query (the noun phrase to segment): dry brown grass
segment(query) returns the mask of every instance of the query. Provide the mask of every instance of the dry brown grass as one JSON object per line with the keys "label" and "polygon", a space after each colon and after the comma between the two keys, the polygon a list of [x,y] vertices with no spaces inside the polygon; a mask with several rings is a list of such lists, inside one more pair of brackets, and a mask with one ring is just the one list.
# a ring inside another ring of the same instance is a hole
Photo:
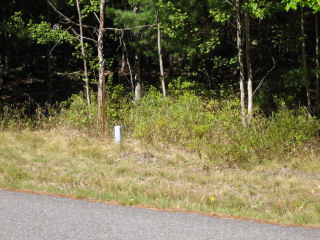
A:
{"label": "dry brown grass", "polygon": [[0,131],[0,187],[33,190],[51,193],[65,194],[85,198],[119,202],[126,205],[135,204],[140,204],[164,208],[195,210],[206,212],[215,212],[224,214],[284,223],[320,226],[320,151],[313,145],[305,146],[286,158],[275,161],[267,161],[261,165],[241,167],[220,163],[204,157],[200,159],[198,154],[163,144],[149,144],[127,138],[121,145],[114,144],[111,137],[104,139],[85,135],[78,131],[65,130],[39,131],[26,131]]}

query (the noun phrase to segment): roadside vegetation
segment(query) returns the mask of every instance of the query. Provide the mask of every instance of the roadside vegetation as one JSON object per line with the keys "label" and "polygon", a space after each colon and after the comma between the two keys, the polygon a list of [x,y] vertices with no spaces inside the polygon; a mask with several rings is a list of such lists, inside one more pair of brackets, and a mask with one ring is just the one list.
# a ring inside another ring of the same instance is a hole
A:
{"label": "roadside vegetation", "polygon": [[[32,1],[7,0],[0,4],[0,188],[22,189],[116,202],[126,205],[135,205],[203,212],[208,214],[236,216],[290,224],[297,224],[320,227],[320,150],[319,146],[320,120],[320,68],[319,1],[311,0],[202,0],[138,0],[108,1],[104,0]],[[116,125],[123,126],[124,140],[118,145],[113,142],[113,130]]]}
{"label": "roadside vegetation", "polygon": [[[110,97],[106,114],[106,135],[101,137],[97,115],[97,107],[93,103],[88,114],[85,100],[79,95],[75,95],[66,102],[45,108],[39,107],[31,113],[27,108],[16,108],[6,105],[1,107],[0,156],[0,188],[22,189],[73,196],[80,198],[114,201],[124,205],[140,205],[161,208],[192,210],[218,215],[226,215],[257,219],[281,223],[314,226],[320,226],[320,153],[318,139],[320,125],[319,120],[310,116],[305,109],[289,110],[282,106],[278,112],[267,117],[256,109],[252,124],[246,128],[242,126],[238,100],[232,97],[222,100],[202,99],[191,91],[164,99],[155,91],[151,90],[141,100],[140,104],[134,104],[121,97]],[[113,129],[115,125],[124,125],[124,140],[118,145],[113,142]]]}

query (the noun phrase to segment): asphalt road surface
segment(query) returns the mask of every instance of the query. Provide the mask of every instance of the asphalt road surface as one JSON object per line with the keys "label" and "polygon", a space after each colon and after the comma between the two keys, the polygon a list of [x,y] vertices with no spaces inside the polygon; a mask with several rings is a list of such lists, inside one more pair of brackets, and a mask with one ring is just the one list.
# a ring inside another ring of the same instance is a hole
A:
{"label": "asphalt road surface", "polygon": [[84,239],[108,239],[112,240],[139,239],[160,239],[184,240],[189,239],[196,240],[207,239],[213,240],[217,239],[230,240],[246,239],[263,240],[283,239],[294,240],[320,240],[320,229],[313,229],[263,224],[255,222],[211,217],[192,214],[167,212],[118,206],[101,203],[32,194],[28,193],[20,193],[0,190],[0,240],[18,240],[73,239],[77,240]]}

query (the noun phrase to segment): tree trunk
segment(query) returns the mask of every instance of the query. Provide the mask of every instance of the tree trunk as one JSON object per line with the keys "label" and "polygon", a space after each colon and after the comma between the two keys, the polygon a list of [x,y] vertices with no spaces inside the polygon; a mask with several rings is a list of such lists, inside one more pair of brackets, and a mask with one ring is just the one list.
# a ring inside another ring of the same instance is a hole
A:
{"label": "tree trunk", "polygon": [[82,16],[80,8],[79,0],[76,0],[77,9],[79,21],[80,40],[81,50],[81,52],[83,60],[84,72],[85,81],[86,97],[87,103],[89,108],[91,102],[90,93],[89,83],[88,72],[87,61],[85,57],[86,54],[84,45],[83,32],[82,20]]}
{"label": "tree trunk", "polygon": [[9,76],[9,59],[6,51],[4,50],[2,54],[1,53],[0,62],[0,76],[3,80],[3,83]]}
{"label": "tree trunk", "polygon": [[105,0],[101,0],[100,3],[100,16],[98,34],[98,41],[97,46],[99,65],[99,69],[98,90],[98,113],[99,117],[101,120],[101,124],[102,134],[104,134],[104,123],[105,121],[104,116],[105,108],[104,110],[105,98],[105,76],[104,74],[105,70],[105,66],[103,50],[103,42],[104,32],[105,4]]}
{"label": "tree trunk", "polygon": [[309,84],[310,86],[308,75],[307,65],[306,46],[305,37],[305,33],[304,24],[305,26],[304,19],[304,15],[303,8],[302,6],[300,7],[301,13],[301,17],[300,21],[301,27],[301,32],[302,36],[301,40],[302,58],[303,72],[303,76],[305,84],[306,90],[307,100],[307,104],[308,110],[310,110],[311,104],[310,95]]}
{"label": "tree trunk", "polygon": [[134,94],[134,83],[132,71],[131,65],[129,59],[128,54],[126,54],[126,61],[128,66],[130,77],[130,82],[132,91]]}
{"label": "tree trunk", "polygon": [[315,48],[316,54],[316,60],[315,58],[316,66],[316,111],[318,116],[320,112],[319,104],[320,106],[320,100],[319,85],[320,72],[319,74],[320,67],[320,63],[319,58],[320,58],[319,39],[319,20],[318,13],[316,13],[315,16],[315,25],[316,49]]}
{"label": "tree trunk", "polygon": [[164,99],[166,96],[166,89],[164,73],[163,62],[162,54],[161,41],[161,31],[159,9],[158,11],[158,15],[157,19],[158,21],[157,36],[158,52],[159,58],[160,76],[161,84],[162,88],[162,92]]}
{"label": "tree trunk", "polygon": [[3,70],[4,66],[2,64],[3,55],[1,53],[0,56],[0,92],[2,87],[2,86],[4,82],[3,78],[4,76],[4,68]]}
{"label": "tree trunk", "polygon": [[250,17],[248,13],[246,11],[245,16],[245,29],[246,55],[247,78],[247,82],[248,100],[247,125],[251,125],[250,124],[252,118],[253,104],[253,98],[252,81],[253,77],[252,70],[251,51],[250,43],[251,45],[250,32]]}
{"label": "tree trunk", "polygon": [[[141,57],[140,48],[138,45],[135,50],[134,57],[134,75],[135,93],[134,100],[135,102],[139,102],[141,98],[142,85],[141,78]],[[134,32],[134,39],[136,43],[138,43],[140,39],[139,35],[140,35],[138,30],[137,30],[135,31]],[[136,3],[134,7],[134,11],[136,14],[138,10],[138,6]]]}
{"label": "tree trunk", "polygon": [[125,73],[126,59],[125,53],[125,49],[123,45],[122,49],[121,58],[121,66],[120,73]]}
{"label": "tree trunk", "polygon": [[141,98],[142,85],[141,82],[141,69],[140,60],[141,62],[139,51],[136,50],[134,58],[135,62],[134,63],[134,75],[135,91],[135,95],[134,100],[135,102],[139,102]]}
{"label": "tree trunk", "polygon": [[169,76],[170,78],[173,77],[174,69],[174,58],[172,53],[170,53],[169,56],[169,66],[170,64],[169,69]]}
{"label": "tree trunk", "polygon": [[[46,76],[48,91],[48,101],[49,105],[52,105],[53,99],[53,98],[52,79],[50,75],[51,75],[51,64],[50,47],[50,43],[46,44]],[[47,7],[46,18],[47,22],[50,22],[50,6],[47,2]]]}
{"label": "tree trunk", "polygon": [[242,122],[244,126],[247,126],[246,118],[245,105],[245,90],[244,86],[245,74],[244,65],[243,42],[243,38],[242,34],[243,28],[241,16],[241,4],[240,0],[236,0],[236,16],[237,38],[238,58],[240,73],[240,80],[239,78],[240,86],[241,114]]}

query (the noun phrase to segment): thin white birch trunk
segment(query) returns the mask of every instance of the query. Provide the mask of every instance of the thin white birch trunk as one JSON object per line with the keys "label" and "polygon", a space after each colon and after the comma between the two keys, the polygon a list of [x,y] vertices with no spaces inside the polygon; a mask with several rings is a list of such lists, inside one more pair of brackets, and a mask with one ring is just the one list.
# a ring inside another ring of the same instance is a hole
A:
{"label": "thin white birch trunk", "polygon": [[77,12],[78,12],[79,24],[80,38],[81,52],[83,60],[84,72],[85,81],[86,97],[87,103],[89,108],[91,102],[90,93],[89,83],[88,72],[87,61],[85,58],[85,53],[86,55],[84,44],[83,33],[82,16],[80,7],[79,0],[76,0]]}
{"label": "thin white birch trunk", "polygon": [[100,14],[98,34],[97,50],[98,52],[99,69],[98,90],[98,108],[99,106],[98,113],[99,117],[101,121],[102,134],[104,134],[104,117],[105,91],[105,76],[104,74],[105,70],[105,66],[103,50],[103,42],[104,32],[105,4],[106,0],[101,0],[100,3]]}
{"label": "thin white birch trunk", "polygon": [[[47,44],[46,45],[46,75],[48,90],[48,99],[49,105],[52,105],[53,99],[53,95],[52,78],[50,77],[51,71],[51,62],[50,47],[49,43]],[[46,15],[47,13],[46,19],[49,23],[50,21],[50,6],[47,2],[47,10]]]}
{"label": "thin white birch trunk", "polygon": [[319,84],[320,72],[319,74],[320,67],[320,63],[319,59],[320,57],[320,53],[319,42],[320,44],[319,37],[319,20],[318,13],[316,13],[315,18],[315,25],[316,49],[316,61],[315,59],[316,65],[316,107],[317,113],[319,116],[320,104],[320,97],[319,88]]}
{"label": "thin white birch trunk", "polygon": [[305,28],[303,7],[302,6],[300,7],[301,13],[301,17],[300,21],[301,27],[301,32],[302,38],[301,42],[302,58],[303,72],[303,76],[305,84],[307,100],[307,106],[309,111],[311,106],[310,94],[309,85],[310,85],[308,76],[307,63],[306,49],[305,34]]}
{"label": "thin white birch trunk", "polygon": [[134,56],[134,75],[135,93],[134,100],[135,102],[139,102],[141,98],[142,85],[141,80],[141,66],[140,61],[141,61],[140,57],[140,53],[139,50],[136,50]]}
{"label": "thin white birch trunk", "polygon": [[[135,102],[139,102],[141,98],[142,85],[141,78],[141,65],[140,50],[138,45],[135,50],[134,57],[134,79],[135,89],[134,94],[135,92],[134,100]],[[134,39],[137,44],[140,39],[139,35],[139,31],[137,30],[135,31],[134,32]],[[137,13],[138,9],[138,5],[136,4],[134,7],[134,13]]]}
{"label": "thin white birch trunk", "polygon": [[[159,23],[158,21],[157,38],[158,49],[159,61],[160,73],[160,77],[162,88],[162,93],[164,98],[165,98],[167,94],[166,93],[166,89],[164,73],[163,62],[162,54],[161,41],[161,30],[160,21]],[[158,17],[159,18],[159,14]],[[159,19],[157,20],[159,21]]]}
{"label": "thin white birch trunk", "polygon": [[244,84],[245,78],[244,63],[243,42],[243,38],[242,33],[243,29],[241,15],[241,5],[240,0],[235,0],[236,6],[236,14],[237,38],[238,58],[239,65],[240,71],[240,75],[239,80],[240,86],[241,114],[242,122],[244,126],[247,126],[246,118],[245,95],[245,89]]}
{"label": "thin white birch trunk", "polygon": [[245,48],[246,52],[246,58],[247,78],[247,85],[248,99],[247,125],[250,125],[252,117],[253,105],[253,95],[252,82],[253,78],[252,69],[251,52],[251,48],[250,46],[251,42],[250,31],[250,20],[249,15],[246,11],[245,16],[245,40],[246,44]]}

